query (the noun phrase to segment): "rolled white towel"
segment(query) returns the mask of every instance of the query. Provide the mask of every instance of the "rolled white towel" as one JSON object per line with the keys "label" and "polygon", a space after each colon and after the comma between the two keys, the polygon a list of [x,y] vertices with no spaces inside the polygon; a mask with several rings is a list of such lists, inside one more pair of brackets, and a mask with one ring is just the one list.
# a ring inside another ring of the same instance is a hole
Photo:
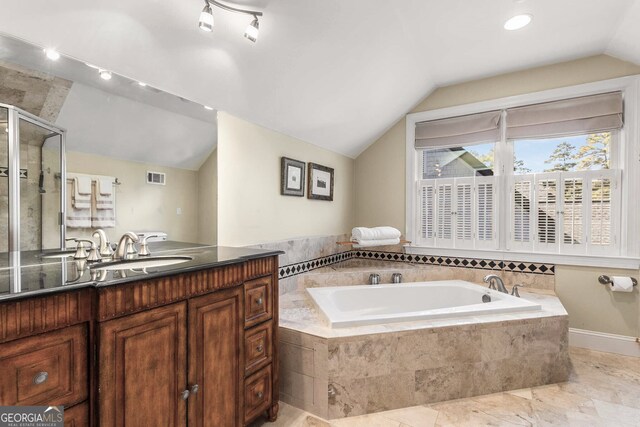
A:
{"label": "rolled white towel", "polygon": [[369,228],[365,227],[356,227],[352,229],[352,240],[361,243],[365,241],[371,240],[375,240],[398,239],[401,237],[401,232],[393,227],[387,226],[382,226],[380,227]]}
{"label": "rolled white towel", "polygon": [[390,239],[368,240],[364,240],[353,244],[353,248],[360,248],[377,246],[381,246],[396,245],[400,243],[399,237],[394,239]]}

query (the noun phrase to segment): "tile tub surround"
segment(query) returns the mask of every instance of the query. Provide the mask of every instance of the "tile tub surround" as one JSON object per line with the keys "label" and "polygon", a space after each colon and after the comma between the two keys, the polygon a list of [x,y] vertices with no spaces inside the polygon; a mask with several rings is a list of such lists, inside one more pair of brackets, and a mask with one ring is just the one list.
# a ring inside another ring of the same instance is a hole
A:
{"label": "tile tub surround", "polygon": [[523,426],[640,426],[640,359],[570,347],[570,356],[572,368],[568,382],[461,399],[427,405],[423,405],[328,421],[281,402],[278,420],[273,424],[260,419],[252,427],[432,427]]}
{"label": "tile tub surround", "polygon": [[281,377],[281,400],[326,419],[334,419],[472,396],[566,381],[569,371],[568,346],[568,320],[566,312],[555,296],[531,292],[523,293],[524,297],[540,303],[544,309],[536,312],[414,322],[404,322],[348,328],[331,329],[323,325],[304,293],[298,292],[283,296],[281,302],[280,333]]}

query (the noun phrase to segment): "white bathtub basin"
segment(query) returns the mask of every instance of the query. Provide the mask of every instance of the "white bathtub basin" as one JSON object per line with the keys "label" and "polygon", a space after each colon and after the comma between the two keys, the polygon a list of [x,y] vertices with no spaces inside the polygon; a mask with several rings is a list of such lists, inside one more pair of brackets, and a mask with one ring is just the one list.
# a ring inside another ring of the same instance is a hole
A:
{"label": "white bathtub basin", "polygon": [[[540,310],[541,306],[528,300],[488,289],[465,281],[445,281],[423,282],[381,285],[344,286],[313,288],[307,288],[308,293],[329,325],[334,328],[395,322],[445,318],[449,317],[472,316],[490,314]],[[491,302],[483,302],[483,295],[489,295]]]}

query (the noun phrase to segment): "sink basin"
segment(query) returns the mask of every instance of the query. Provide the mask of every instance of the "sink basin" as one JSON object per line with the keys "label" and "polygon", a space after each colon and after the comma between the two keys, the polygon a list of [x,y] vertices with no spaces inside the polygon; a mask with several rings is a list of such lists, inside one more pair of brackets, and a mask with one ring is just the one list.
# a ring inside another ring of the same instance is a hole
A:
{"label": "sink basin", "polygon": [[46,259],[63,258],[67,257],[71,257],[75,254],[75,250],[68,250],[64,251],[60,251],[48,252],[41,255],[40,256],[41,258]]}
{"label": "sink basin", "polygon": [[127,260],[120,260],[99,264],[95,264],[90,267],[91,270],[115,270],[136,269],[140,269],[156,267],[160,267],[188,262],[194,258],[187,256],[156,256],[158,257],[139,258]]}

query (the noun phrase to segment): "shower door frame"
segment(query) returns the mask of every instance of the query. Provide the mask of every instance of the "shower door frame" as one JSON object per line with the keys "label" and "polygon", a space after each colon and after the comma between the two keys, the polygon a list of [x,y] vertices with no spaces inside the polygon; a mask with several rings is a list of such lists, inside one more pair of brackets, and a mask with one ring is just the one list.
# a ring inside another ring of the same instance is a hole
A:
{"label": "shower door frame", "polygon": [[8,156],[9,184],[8,188],[9,200],[8,248],[10,253],[20,252],[20,130],[19,125],[22,120],[47,130],[60,136],[60,180],[61,184],[60,191],[60,209],[58,221],[60,225],[60,249],[64,248],[66,225],[66,152],[65,146],[66,140],[66,130],[39,117],[12,105],[0,103],[0,108],[7,108],[8,120]]}

